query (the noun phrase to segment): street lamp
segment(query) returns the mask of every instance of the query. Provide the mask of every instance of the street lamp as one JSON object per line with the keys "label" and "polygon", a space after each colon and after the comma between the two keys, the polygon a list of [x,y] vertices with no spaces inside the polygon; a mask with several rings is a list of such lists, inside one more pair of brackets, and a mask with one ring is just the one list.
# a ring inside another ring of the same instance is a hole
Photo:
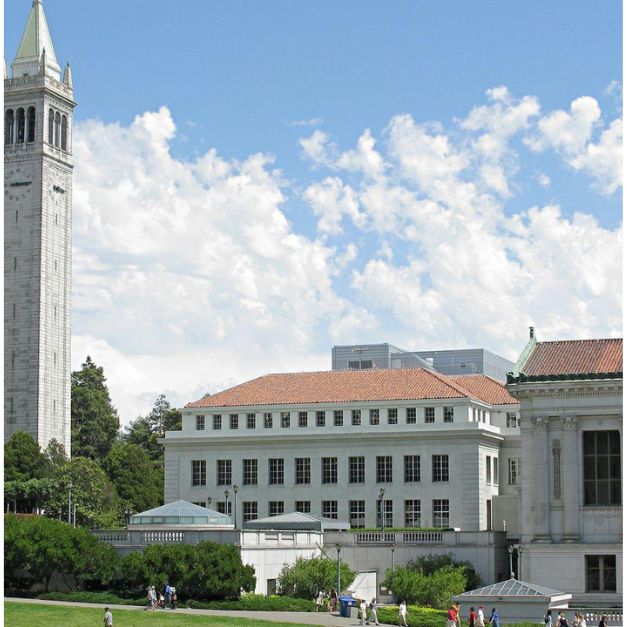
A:
{"label": "street lamp", "polygon": [[236,484],[235,483],[232,487],[234,494],[234,530],[237,531],[237,495],[239,488],[240,487]]}
{"label": "street lamp", "polygon": [[126,523],[128,527],[129,523],[130,525],[130,520],[133,514],[133,510],[131,508],[127,508],[125,512]]}
{"label": "street lamp", "polygon": [[508,545],[509,560],[510,570],[510,578],[515,578],[514,572],[513,569],[513,547],[512,545]]}
{"label": "street lamp", "polygon": [[518,580],[521,581],[523,577],[522,572],[522,556],[524,548],[521,544],[516,547],[517,551],[517,560]]}
{"label": "street lamp", "polygon": [[383,500],[385,492],[385,488],[381,488],[380,490],[378,499],[379,503],[379,511],[380,519],[381,533],[385,532],[384,531],[384,521],[383,504]]}
{"label": "street lamp", "polygon": [[229,494],[230,494],[228,490],[226,490],[224,491],[225,501],[225,513],[228,517],[229,514],[229,510],[228,505]]}
{"label": "street lamp", "polygon": [[392,574],[394,573],[395,565],[394,557],[395,549],[395,545],[393,542],[390,546],[391,554],[391,568]]}
{"label": "street lamp", "polygon": [[338,600],[341,593],[341,582],[340,561],[340,556],[341,548],[342,548],[341,544],[337,543],[336,545],[337,557],[337,592]]}
{"label": "street lamp", "polygon": [[71,480],[68,484],[68,524],[71,524],[72,509],[71,505],[72,503],[72,484]]}
{"label": "street lamp", "polygon": [[208,496],[207,501],[207,508],[211,508],[210,507],[212,501],[212,497],[210,496]]}

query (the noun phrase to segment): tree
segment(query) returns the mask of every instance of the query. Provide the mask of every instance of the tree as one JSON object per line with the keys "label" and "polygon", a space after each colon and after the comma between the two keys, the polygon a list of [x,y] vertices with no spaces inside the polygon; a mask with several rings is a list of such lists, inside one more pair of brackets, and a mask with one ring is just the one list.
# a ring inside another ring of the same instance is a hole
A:
{"label": "tree", "polygon": [[4,483],[4,492],[5,502],[9,504],[13,504],[12,509],[15,511],[31,513],[43,509],[47,509],[57,493],[59,492],[59,487],[57,481],[53,478],[42,478],[40,479],[30,479],[23,481],[8,481]]}
{"label": "tree", "polygon": [[102,459],[107,455],[117,435],[119,427],[119,420],[116,409],[113,407],[106,384],[103,368],[96,366],[88,355],[80,370],[73,372],[71,378],[71,411],[72,431],[71,435],[73,455],[95,459]]}
{"label": "tree", "polygon": [[127,502],[134,512],[140,512],[160,505],[162,498],[162,477],[144,449],[135,444],[116,442],[103,462],[103,468],[113,483],[119,496]]}
{"label": "tree", "polygon": [[64,446],[54,438],[49,443],[44,452],[44,456],[48,462],[49,468],[52,473],[56,472],[60,467],[68,461],[68,458]]}
{"label": "tree", "polygon": [[[283,594],[300,598],[313,599],[319,590],[331,590],[337,586],[337,561],[324,556],[307,559],[299,557],[293,565],[285,565],[278,576],[278,583]],[[355,574],[346,563],[340,561],[340,573],[342,582],[347,586],[353,581]]]}
{"label": "tree", "polygon": [[12,434],[11,438],[4,444],[4,475],[5,481],[25,481],[31,479],[41,478],[47,474],[48,468],[46,460],[37,443],[29,433],[19,431]]}
{"label": "tree", "polygon": [[466,590],[470,590],[478,588],[482,583],[473,566],[469,561],[461,561],[455,560],[452,554],[448,553],[446,554],[430,554],[426,556],[416,558],[407,564],[407,568],[414,571],[422,573],[426,575],[430,575],[447,566],[452,568],[463,567],[466,579]]}

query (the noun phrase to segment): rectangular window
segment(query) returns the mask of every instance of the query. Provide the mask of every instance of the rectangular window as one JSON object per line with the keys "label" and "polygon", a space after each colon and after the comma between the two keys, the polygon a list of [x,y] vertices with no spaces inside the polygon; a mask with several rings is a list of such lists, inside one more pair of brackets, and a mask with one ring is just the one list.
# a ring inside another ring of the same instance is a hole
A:
{"label": "rectangular window", "polygon": [[250,414],[247,414],[247,429],[256,429],[256,414],[252,413],[248,413]]}
{"label": "rectangular window", "polygon": [[405,501],[405,527],[421,527],[421,507],[420,500],[416,499],[409,499]]}
{"label": "rectangular window", "polygon": [[392,475],[393,471],[393,460],[392,456],[376,456],[376,479],[377,483],[391,483],[393,479]]}
{"label": "rectangular window", "polygon": [[224,514],[230,516],[232,512],[232,501],[228,500],[230,501],[221,501],[216,504],[217,511],[222,514]]}
{"label": "rectangular window", "polygon": [[281,412],[280,415],[281,424],[281,428],[289,428],[291,419],[290,418],[290,412]]}
{"label": "rectangular window", "polygon": [[383,507],[383,515],[384,527],[393,527],[393,500],[383,500],[377,499],[376,504],[377,502],[376,510],[377,528],[381,528],[381,504]]}
{"label": "rectangular window", "polygon": [[453,423],[454,421],[454,408],[449,406],[445,406],[444,408],[443,415],[443,421],[446,423]]}
{"label": "rectangular window", "polygon": [[604,592],[609,593],[617,591],[616,576],[616,555],[585,555],[586,565],[586,592]]}
{"label": "rectangular window", "polygon": [[365,500],[350,500],[349,503],[349,521],[351,528],[365,528]]}
{"label": "rectangular window", "polygon": [[621,505],[621,465],[620,436],[618,431],[588,431],[583,433],[584,487],[584,505]]}
{"label": "rectangular window", "polygon": [[449,455],[432,455],[432,482],[449,482]]}
{"label": "rectangular window", "polygon": [[334,426],[343,426],[344,417],[344,413],[343,410],[335,410],[334,413]]}
{"label": "rectangular window", "polygon": [[230,414],[229,419],[229,425],[230,429],[235,430],[239,428],[239,421],[238,414]]}
{"label": "rectangular window", "polygon": [[206,501],[193,501],[192,504],[197,505],[201,507],[206,507]]}
{"label": "rectangular window", "polygon": [[232,485],[232,465],[231,460],[217,460],[217,474],[216,472],[217,484],[218,486],[227,485]]}
{"label": "rectangular window", "polygon": [[398,423],[398,409],[396,408],[391,408],[387,410],[387,420],[388,424],[392,424],[394,425]]}
{"label": "rectangular window", "polygon": [[322,484],[336,484],[338,479],[337,468],[337,457],[322,457]]}
{"label": "rectangular window", "polygon": [[264,413],[264,428],[272,428],[273,426],[273,417],[272,413]]}
{"label": "rectangular window", "polygon": [[353,360],[348,362],[348,368],[351,370],[368,369],[372,369],[373,365],[372,360]]}
{"label": "rectangular window", "polygon": [[284,513],[284,501],[269,501],[268,504],[268,515],[273,516],[280,515]]}
{"label": "rectangular window", "polygon": [[450,524],[449,523],[449,499],[434,499],[432,504],[433,518],[433,527],[438,528],[449,528]]}
{"label": "rectangular window", "polygon": [[493,469],[492,476],[494,485],[497,486],[499,485],[499,478],[498,461],[498,457],[493,457],[492,461]]}
{"label": "rectangular window", "polygon": [[369,412],[369,424],[372,425],[379,425],[379,409],[370,409]]}
{"label": "rectangular window", "polygon": [[203,415],[197,415],[196,418],[196,430],[205,430],[205,416]]}
{"label": "rectangular window", "polygon": [[352,426],[360,426],[361,424],[361,410],[352,410],[352,418],[351,420]]}
{"label": "rectangular window", "polygon": [[258,481],[258,459],[243,459],[242,476],[242,481],[243,485],[257,485]]}
{"label": "rectangular window", "polygon": [[349,457],[349,483],[356,484],[361,483],[365,483],[365,457]]}
{"label": "rectangular window", "polygon": [[515,428],[519,425],[518,424],[517,416],[515,412],[507,412],[506,415],[506,427],[509,428]]}
{"label": "rectangular window", "polygon": [[222,428],[222,416],[219,414],[215,415],[213,415],[213,430],[221,430]]}
{"label": "rectangular window", "polygon": [[434,423],[435,421],[435,408],[433,407],[425,407],[424,410],[424,422],[427,423]]}
{"label": "rectangular window", "polygon": [[272,458],[268,460],[269,476],[269,485],[280,485],[284,484],[284,458]]}
{"label": "rectangular window", "polygon": [[303,485],[310,484],[311,480],[310,462],[310,458],[295,458],[295,483]]}
{"label": "rectangular window", "polygon": [[416,419],[416,408],[414,407],[412,408],[407,408],[406,411],[406,423],[409,424],[416,424],[417,420]]}
{"label": "rectangular window", "polygon": [[317,411],[316,414],[316,426],[319,427],[324,427],[325,425],[325,411]]}
{"label": "rectangular window", "polygon": [[485,463],[485,468],[486,484],[489,484],[488,485],[492,483],[492,469],[491,458],[490,456],[486,456]]}
{"label": "rectangular window", "polygon": [[508,458],[508,485],[520,485],[520,458]]}
{"label": "rectangular window", "polygon": [[323,517],[333,519],[338,519],[338,508],[337,501],[322,501],[322,505],[321,510]]}
{"label": "rectangular window", "polygon": [[258,519],[258,506],[257,502],[251,502],[243,501],[243,521],[245,522]]}
{"label": "rectangular window", "polygon": [[305,411],[298,412],[299,427],[304,428],[308,427],[308,413]]}
{"label": "rectangular window", "polygon": [[404,479],[405,483],[415,483],[420,482],[420,455],[405,455],[404,458]]}
{"label": "rectangular window", "polygon": [[302,513],[310,513],[311,509],[310,501],[296,501],[295,504],[295,511]]}
{"label": "rectangular window", "polygon": [[206,486],[206,460],[192,460],[192,486]]}

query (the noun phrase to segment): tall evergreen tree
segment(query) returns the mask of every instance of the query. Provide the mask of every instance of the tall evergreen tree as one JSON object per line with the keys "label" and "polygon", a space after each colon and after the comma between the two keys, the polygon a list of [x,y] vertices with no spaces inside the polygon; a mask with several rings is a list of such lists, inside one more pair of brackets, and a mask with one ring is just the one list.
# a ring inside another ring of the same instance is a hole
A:
{"label": "tall evergreen tree", "polygon": [[109,452],[116,438],[119,427],[119,418],[116,410],[112,404],[105,378],[103,368],[97,366],[88,355],[86,361],[82,365],[81,369],[72,373],[71,381],[72,455],[86,457],[97,460],[103,459]]}
{"label": "tall evergreen tree", "polygon": [[22,431],[19,431],[12,434],[11,438],[4,444],[4,477],[5,481],[24,481],[41,478],[48,474],[48,464],[46,459],[41,451],[39,446],[30,434]]}

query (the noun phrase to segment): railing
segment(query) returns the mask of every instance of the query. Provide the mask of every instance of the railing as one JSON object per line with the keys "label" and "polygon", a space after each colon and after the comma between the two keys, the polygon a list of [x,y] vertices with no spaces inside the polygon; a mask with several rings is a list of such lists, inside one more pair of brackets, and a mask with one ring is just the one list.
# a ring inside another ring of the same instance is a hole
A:
{"label": "railing", "polygon": [[442,532],[430,531],[416,531],[414,532],[403,532],[402,542],[405,544],[439,544],[443,542],[443,536]]}
{"label": "railing", "polygon": [[183,531],[144,531],[142,534],[142,544],[178,543],[182,543],[185,535]]}
{"label": "railing", "polygon": [[97,538],[102,541],[111,544],[129,544],[129,534],[127,530],[92,530],[92,534]]}
{"label": "railing", "polygon": [[376,544],[387,543],[387,544],[395,542],[395,532],[359,532],[355,534],[357,544]]}
{"label": "railing", "polygon": [[573,617],[575,613],[579,613],[583,615],[587,623],[590,627],[594,627],[600,621],[602,616],[606,616],[608,625],[608,627],[621,626],[623,625],[623,608],[570,608],[564,611],[568,618]]}

